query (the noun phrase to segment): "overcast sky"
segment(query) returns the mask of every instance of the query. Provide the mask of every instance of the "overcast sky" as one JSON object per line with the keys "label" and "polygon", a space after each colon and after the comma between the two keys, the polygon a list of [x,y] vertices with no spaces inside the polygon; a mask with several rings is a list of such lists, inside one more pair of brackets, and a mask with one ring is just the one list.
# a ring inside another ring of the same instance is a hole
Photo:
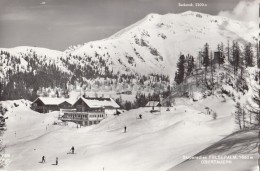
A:
{"label": "overcast sky", "polygon": [[[247,20],[254,14],[258,16],[257,11],[253,11],[247,7],[257,8],[256,2],[252,5],[252,0],[247,0],[240,2],[237,0],[0,0],[0,47],[33,46],[43,47],[60,50],[65,50],[68,46],[85,43],[89,41],[101,39],[108,37],[121,29],[130,25],[143,18],[150,13],[157,13],[161,14],[172,13],[178,13],[189,10],[207,13],[215,15],[223,15],[231,18]],[[191,2],[203,2],[207,3],[207,7],[178,7],[178,3],[188,3]],[[245,6],[248,10],[246,12]]]}

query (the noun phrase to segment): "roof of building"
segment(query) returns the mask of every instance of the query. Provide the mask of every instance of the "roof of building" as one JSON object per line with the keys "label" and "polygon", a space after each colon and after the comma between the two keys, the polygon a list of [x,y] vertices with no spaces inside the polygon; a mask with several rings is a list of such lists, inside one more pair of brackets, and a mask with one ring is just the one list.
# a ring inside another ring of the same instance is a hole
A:
{"label": "roof of building", "polygon": [[39,97],[33,101],[33,103],[37,101],[38,99],[42,101],[45,105],[58,105],[66,101],[67,102],[70,104],[72,104],[71,100],[70,99],[60,98],[43,97]]}
{"label": "roof of building", "polygon": [[160,102],[158,101],[148,101],[146,105],[144,106],[149,107],[156,106],[160,105]]}
{"label": "roof of building", "polygon": [[89,98],[79,97],[91,108],[98,108],[103,107],[112,109],[110,108],[120,108],[120,106],[111,98]]}

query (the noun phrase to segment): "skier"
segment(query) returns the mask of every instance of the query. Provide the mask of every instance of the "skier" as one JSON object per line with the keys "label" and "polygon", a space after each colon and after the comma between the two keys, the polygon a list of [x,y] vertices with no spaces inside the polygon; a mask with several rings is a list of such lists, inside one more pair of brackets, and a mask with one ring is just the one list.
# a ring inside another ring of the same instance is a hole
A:
{"label": "skier", "polygon": [[42,163],[45,163],[45,156],[42,156]]}
{"label": "skier", "polygon": [[74,147],[73,145],[71,149],[72,153],[73,155],[74,153]]}
{"label": "skier", "polygon": [[58,165],[58,157],[56,157],[56,165]]}
{"label": "skier", "polygon": [[142,119],[142,114],[139,114],[139,118]]}
{"label": "skier", "polygon": [[125,134],[126,132],[127,127],[125,125],[124,130]]}

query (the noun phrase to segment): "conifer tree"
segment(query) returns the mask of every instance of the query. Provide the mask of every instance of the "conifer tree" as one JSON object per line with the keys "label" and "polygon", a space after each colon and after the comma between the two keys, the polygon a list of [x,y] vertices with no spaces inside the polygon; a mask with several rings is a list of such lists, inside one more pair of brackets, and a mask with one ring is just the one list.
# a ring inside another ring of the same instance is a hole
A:
{"label": "conifer tree", "polygon": [[241,60],[240,57],[241,53],[240,48],[238,42],[233,41],[232,50],[232,56],[233,60],[232,62],[234,69],[234,75],[236,75],[239,67],[240,67]]}
{"label": "conifer tree", "polygon": [[247,45],[246,43],[244,50],[244,54],[245,66],[248,67],[252,67],[253,65],[253,54],[252,45],[253,44],[249,43]]}
{"label": "conifer tree", "polygon": [[186,72],[187,76],[188,76],[193,73],[193,70],[195,66],[194,61],[194,60],[193,56],[188,55],[187,58],[187,74]]}
{"label": "conifer tree", "polygon": [[180,55],[179,60],[177,64],[177,70],[175,74],[175,81],[177,84],[181,84],[184,80],[185,68],[185,59],[184,55]]}
{"label": "conifer tree", "polygon": [[[248,102],[249,108],[249,112],[253,113],[254,115],[255,113],[255,118],[256,122],[258,125],[259,127],[260,125],[260,66],[258,63],[257,68],[257,70],[255,74],[256,75],[255,78],[255,83],[253,87],[251,88],[253,89],[252,98],[253,104],[249,103]],[[259,49],[258,47],[258,52],[256,53],[259,53]]]}
{"label": "conifer tree", "polygon": [[210,65],[209,50],[209,46],[207,42],[204,46],[204,49],[202,54],[203,60],[203,64],[205,68],[205,71],[207,71],[207,67]]}

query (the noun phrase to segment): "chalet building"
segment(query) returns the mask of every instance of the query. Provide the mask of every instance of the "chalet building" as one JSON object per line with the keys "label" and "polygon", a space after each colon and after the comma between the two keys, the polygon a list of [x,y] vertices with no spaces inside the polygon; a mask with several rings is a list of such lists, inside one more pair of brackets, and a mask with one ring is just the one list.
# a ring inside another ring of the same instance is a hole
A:
{"label": "chalet building", "polygon": [[121,108],[120,107],[112,98],[103,98],[85,97],[81,97],[73,104],[73,108],[76,108],[77,110],[77,112],[94,111],[98,110],[101,108],[103,108],[106,115],[114,115],[117,113],[117,109]]}
{"label": "chalet building", "polygon": [[68,109],[72,108],[72,104],[70,102],[63,98],[57,98],[43,97],[39,97],[33,101],[31,107],[31,109],[41,113],[47,113],[53,111],[58,111],[62,108],[64,109]]}
{"label": "chalet building", "polygon": [[85,126],[96,124],[97,124],[108,116],[111,115],[116,115],[117,113],[117,109],[121,108],[120,107],[113,99],[109,98],[87,98],[81,97],[71,106],[76,109],[73,111],[68,112],[65,110],[63,110],[64,115],[58,118],[64,122],[72,122]]}

